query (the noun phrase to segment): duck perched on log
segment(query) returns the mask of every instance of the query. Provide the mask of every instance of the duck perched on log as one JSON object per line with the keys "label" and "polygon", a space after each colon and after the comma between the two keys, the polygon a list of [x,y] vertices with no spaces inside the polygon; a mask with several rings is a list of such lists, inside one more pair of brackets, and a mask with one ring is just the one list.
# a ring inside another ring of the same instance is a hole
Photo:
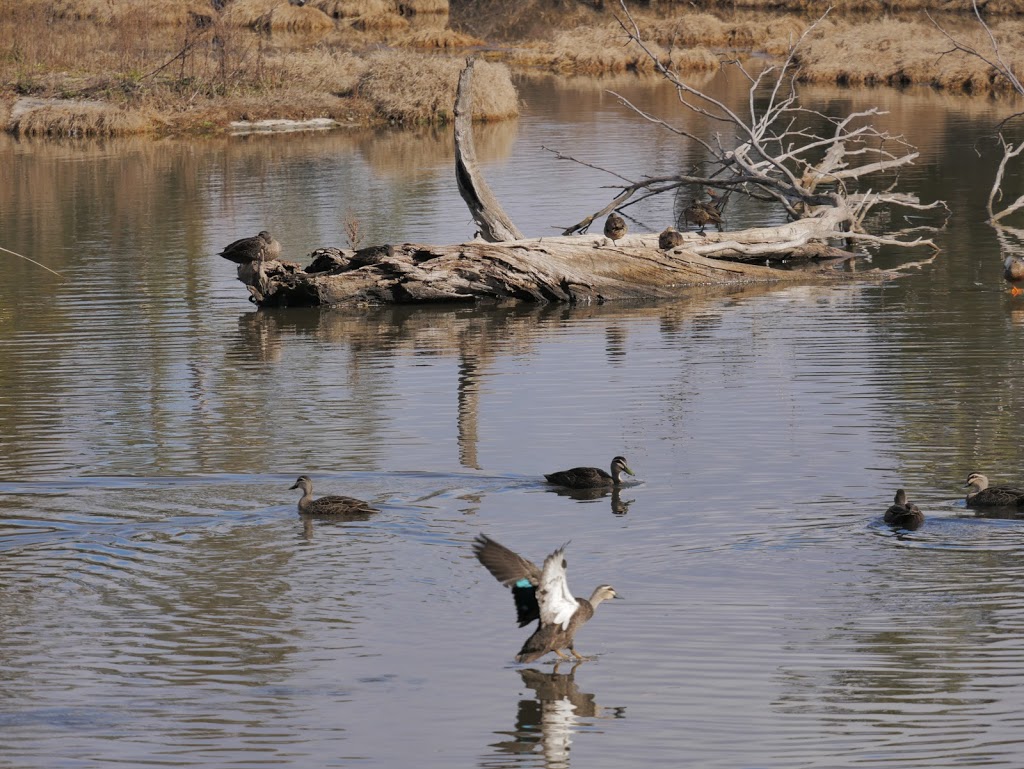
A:
{"label": "duck perched on log", "polygon": [[913,531],[920,527],[924,521],[924,516],[920,509],[912,502],[908,502],[905,490],[901,488],[897,490],[894,499],[894,504],[887,509],[884,518],[885,523],[901,528]]}
{"label": "duck perched on log", "polygon": [[305,516],[339,516],[375,513],[380,511],[363,501],[351,497],[336,495],[325,496],[315,500],[312,495],[313,485],[311,478],[306,475],[301,475],[290,489],[300,489],[304,492],[298,503],[298,512]]}
{"label": "duck perched on log", "polygon": [[516,658],[517,662],[532,662],[553,651],[560,659],[569,659],[560,651],[567,648],[578,661],[585,658],[574,649],[574,637],[579,628],[593,616],[596,608],[603,600],[619,598],[613,586],[601,584],[593,592],[589,600],[573,597],[568,587],[566,577],[565,544],[546,558],[541,568],[481,533],[473,543],[473,551],[480,562],[501,583],[512,589],[520,628],[538,619],[538,628],[525,642]]}
{"label": "duck perched on log", "polygon": [[659,238],[659,248],[666,251],[676,248],[682,245],[684,241],[682,234],[673,227],[670,226],[660,233]]}
{"label": "duck perched on log", "polygon": [[629,467],[625,457],[617,456],[611,461],[610,474],[599,468],[593,467],[577,467],[544,475],[546,479],[550,483],[569,488],[578,489],[588,489],[618,486],[622,484],[621,473],[625,472],[630,475],[636,475]]}
{"label": "duck perched on log", "polygon": [[220,252],[219,256],[239,264],[246,264],[258,261],[268,261],[278,259],[281,253],[280,243],[267,231],[265,230],[260,232],[255,236],[240,239],[231,243]]}
{"label": "duck perched on log", "polygon": [[604,227],[604,234],[612,243],[623,238],[626,234],[627,228],[624,218],[616,212],[612,212],[606,219]]}
{"label": "duck perched on log", "polygon": [[989,479],[984,475],[973,471],[967,478],[965,487],[974,489],[966,494],[966,506],[974,508],[1013,508],[1024,509],[1024,489],[1007,485],[989,486]]}
{"label": "duck perched on log", "polygon": [[1007,257],[1004,263],[1004,268],[1003,277],[1011,285],[1011,295],[1016,296],[1024,293],[1024,289],[1020,288],[1024,285],[1024,257],[1012,255]]}

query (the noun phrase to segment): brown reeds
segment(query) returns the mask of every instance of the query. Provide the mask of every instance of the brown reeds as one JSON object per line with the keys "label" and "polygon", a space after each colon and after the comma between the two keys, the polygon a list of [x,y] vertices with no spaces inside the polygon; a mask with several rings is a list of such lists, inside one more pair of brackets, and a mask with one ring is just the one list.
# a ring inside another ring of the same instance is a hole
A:
{"label": "brown reeds", "polygon": [[22,11],[37,7],[55,19],[88,21],[93,23],[112,25],[133,22],[149,25],[181,25],[192,22],[195,17],[212,17],[213,13],[211,4],[202,0],[122,0],[118,3],[107,0],[48,0],[44,3],[37,0],[22,0]]}
{"label": "brown reeds", "polygon": [[[395,50],[378,52],[370,56],[367,69],[360,79],[357,93],[371,103],[378,114],[397,123],[410,124],[443,123],[451,121],[458,76],[464,64],[461,58],[427,55]],[[519,115],[518,96],[506,65],[481,61],[476,64],[473,80],[473,119],[486,121],[506,119]]]}
{"label": "brown reeds", "polygon": [[[656,69],[654,60],[640,47],[630,42],[625,32],[617,24],[611,25],[583,27],[558,33],[550,44],[538,43],[517,50],[513,55],[516,63],[526,66],[541,67],[561,74],[584,75],[603,75],[627,72],[652,73]],[[716,69],[720,60],[704,47],[690,47],[670,51],[652,40],[647,47],[661,64],[678,70],[691,72]]]}
{"label": "brown reeds", "polygon": [[[822,26],[819,32],[805,42],[799,53],[800,76],[805,81],[832,82],[842,85],[928,85],[943,90],[990,93],[1011,91],[1008,83],[989,66],[976,58],[950,53],[951,43],[928,21],[886,19],[855,24],[844,22],[840,31],[832,21]],[[1007,63],[1015,71],[1024,71],[1024,52],[1020,43],[1024,38],[1024,22],[1006,20],[991,26]],[[957,35],[982,50],[987,50],[988,43],[981,28],[968,28]]]}
{"label": "brown reeds", "polygon": [[449,4],[448,0],[398,0],[398,7],[400,12],[404,15],[427,14],[447,14],[449,11]]}
{"label": "brown reeds", "polygon": [[106,105],[100,105],[68,102],[60,105],[49,105],[23,112],[12,121],[10,129],[14,134],[21,136],[82,137],[105,137],[131,135],[151,131],[154,127],[153,115]]}
{"label": "brown reeds", "polygon": [[479,39],[472,36],[448,29],[441,29],[427,28],[411,32],[396,39],[394,45],[401,47],[427,49],[443,50],[461,48],[466,48],[485,45],[485,41]]}
{"label": "brown reeds", "polygon": [[322,32],[334,29],[335,23],[331,16],[315,6],[298,6],[290,4],[287,0],[236,0],[224,11],[223,20],[228,23],[260,30],[276,32],[299,32],[303,33]]}
{"label": "brown reeds", "polygon": [[388,0],[314,0],[307,5],[318,9],[334,19],[345,19],[382,14],[397,13],[394,3]]}

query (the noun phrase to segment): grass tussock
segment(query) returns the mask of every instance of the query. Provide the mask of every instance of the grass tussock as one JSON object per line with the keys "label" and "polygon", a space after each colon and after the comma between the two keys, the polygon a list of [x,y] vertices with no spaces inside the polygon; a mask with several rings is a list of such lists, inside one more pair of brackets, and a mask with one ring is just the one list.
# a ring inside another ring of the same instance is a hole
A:
{"label": "grass tussock", "polygon": [[[524,47],[515,54],[516,62],[524,66],[540,67],[564,75],[604,75],[628,72],[651,73],[656,71],[655,61],[643,49],[631,42],[618,25],[584,27],[558,33],[550,44],[543,43]],[[718,69],[720,60],[704,47],[668,50],[654,41],[645,44],[661,64],[679,71],[693,72]]]}
{"label": "grass tussock", "polygon": [[448,29],[438,29],[428,28],[408,33],[395,41],[393,45],[408,48],[443,50],[472,47],[485,45],[485,41],[479,39],[472,36]]}
{"label": "grass tussock", "polygon": [[394,33],[400,30],[405,31],[409,29],[409,22],[406,18],[391,12],[383,12],[381,13],[367,14],[356,19],[352,25],[357,29],[365,32]]}
{"label": "grass tussock", "polygon": [[223,18],[227,23],[263,31],[308,33],[323,32],[334,29],[334,21],[328,14],[318,8],[310,6],[295,6],[284,0],[236,0],[225,10]]}
{"label": "grass tussock", "polygon": [[701,46],[710,48],[764,52],[775,55],[787,53],[807,28],[808,24],[803,18],[795,16],[766,16],[754,18],[736,18],[722,19],[712,14],[698,12],[683,14],[669,20],[646,18],[641,22],[641,32],[644,39],[653,41],[666,48],[689,47]]}
{"label": "grass tussock", "polygon": [[15,135],[33,137],[39,136],[60,137],[105,137],[130,135],[148,132],[154,128],[153,116],[108,105],[69,104],[63,105],[50,105],[26,111],[13,120],[10,129]]}
{"label": "grass tussock", "polygon": [[[864,13],[891,13],[929,10],[937,12],[972,13],[972,0],[701,0],[700,7],[707,9],[729,11],[740,9],[797,12],[803,14],[820,15],[830,6],[839,11],[850,11]],[[987,14],[1010,15],[1024,14],[1024,0],[990,0],[979,3]],[[668,7],[676,6],[675,0],[668,0],[653,5]]]}
{"label": "grass tussock", "polygon": [[398,10],[403,15],[430,14],[438,14],[442,13],[447,14],[449,11],[449,4],[448,0],[398,0]]}
{"label": "grass tussock", "polygon": [[[434,56],[396,50],[376,53],[371,56],[368,67],[360,80],[357,93],[371,103],[376,113],[396,123],[409,124],[447,123],[451,121],[458,78],[464,64],[461,58]],[[504,120],[519,114],[519,100],[508,69],[504,64],[479,61],[475,66],[472,85],[473,119],[480,121]]]}
{"label": "grass tussock", "polygon": [[[829,82],[853,86],[888,85],[894,86],[927,85],[943,90],[987,93],[1010,92],[1010,85],[988,65],[975,58],[960,54],[943,54],[951,49],[948,40],[928,22],[887,19],[844,26],[842,34],[838,34],[833,21],[821,27],[814,36],[806,41],[799,54],[802,80],[813,82]],[[1024,23],[1014,20],[993,24],[993,30],[1006,61],[1015,72],[1024,71]],[[980,50],[988,50],[987,39],[979,28],[957,29],[956,35]]]}
{"label": "grass tussock", "polygon": [[334,19],[351,19],[359,17],[391,13],[395,12],[394,3],[387,0],[313,0],[308,6],[319,10]]}
{"label": "grass tussock", "polygon": [[211,18],[214,14],[211,4],[202,0],[121,0],[117,2],[110,0],[50,0],[46,3],[24,0],[21,10],[32,10],[33,6],[46,13],[52,18],[62,20],[87,21],[98,24],[113,25],[133,22],[154,26],[167,26],[184,25],[196,17]]}

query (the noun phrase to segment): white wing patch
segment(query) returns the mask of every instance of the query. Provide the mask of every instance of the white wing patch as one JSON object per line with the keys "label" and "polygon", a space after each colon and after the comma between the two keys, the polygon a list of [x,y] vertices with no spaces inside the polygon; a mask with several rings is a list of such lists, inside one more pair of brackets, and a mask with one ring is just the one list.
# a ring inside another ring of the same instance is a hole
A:
{"label": "white wing patch", "polygon": [[557,624],[566,630],[572,617],[579,607],[578,603],[568,588],[563,546],[545,559],[537,594],[540,612],[541,625]]}

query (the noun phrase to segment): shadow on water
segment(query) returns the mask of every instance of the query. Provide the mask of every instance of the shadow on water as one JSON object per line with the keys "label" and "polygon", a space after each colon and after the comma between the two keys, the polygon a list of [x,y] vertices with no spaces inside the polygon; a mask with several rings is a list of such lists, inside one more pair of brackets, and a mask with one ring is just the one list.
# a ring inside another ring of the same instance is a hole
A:
{"label": "shadow on water", "polygon": [[[625,707],[605,707],[598,704],[594,694],[582,691],[574,677],[580,663],[574,663],[568,673],[560,673],[558,663],[550,674],[531,668],[518,671],[524,685],[533,693],[532,697],[519,700],[513,731],[499,733],[512,738],[492,744],[495,753],[502,756],[537,757],[536,765],[549,769],[566,769],[571,765],[570,752],[574,737],[579,733],[602,731],[596,722],[625,718]],[[501,765],[492,759],[480,761],[481,766],[495,767]],[[523,765],[519,760],[512,765]]]}

